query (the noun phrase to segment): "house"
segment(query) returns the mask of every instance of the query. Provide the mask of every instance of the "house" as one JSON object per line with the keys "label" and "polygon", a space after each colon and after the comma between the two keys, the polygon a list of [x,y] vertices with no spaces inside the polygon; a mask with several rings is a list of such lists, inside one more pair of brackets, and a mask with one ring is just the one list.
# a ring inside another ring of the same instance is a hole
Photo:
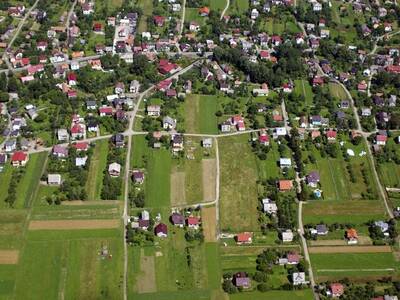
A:
{"label": "house", "polygon": [[75,124],[73,124],[71,128],[71,138],[75,140],[76,139],[85,138],[86,132],[86,128],[83,124],[77,123]]}
{"label": "house", "polygon": [[114,90],[116,94],[121,94],[125,92],[125,84],[122,82],[118,82],[115,84],[115,88]]}
{"label": "house", "polygon": [[155,25],[159,27],[163,27],[165,22],[165,17],[163,16],[154,16],[153,19]]}
{"label": "house", "polygon": [[183,150],[183,135],[176,134],[171,137],[172,150],[175,152],[178,152]]}
{"label": "house", "polygon": [[134,170],[132,173],[132,180],[133,180],[135,184],[143,184],[145,175],[143,174],[145,173],[139,170]]}
{"label": "house", "polygon": [[374,226],[378,227],[385,236],[389,236],[389,231],[388,233],[389,228],[389,224],[387,222],[381,221],[375,221],[374,224]]}
{"label": "house", "polygon": [[199,12],[200,16],[205,17],[209,15],[210,11],[211,10],[207,7],[201,7],[199,10]]}
{"label": "house", "polygon": [[236,115],[231,118],[231,125],[236,127],[238,131],[244,131],[245,129],[245,125],[243,117],[240,115]]}
{"label": "house", "polygon": [[265,146],[269,146],[270,142],[269,141],[269,137],[267,133],[265,132],[267,131],[261,131],[259,136],[258,139],[258,140],[260,144]]}
{"label": "house", "polygon": [[200,26],[197,22],[193,21],[191,21],[189,26],[189,30],[192,32],[196,32],[200,30]]}
{"label": "house", "polygon": [[156,227],[155,225],[154,232],[155,230],[155,235],[159,237],[167,237],[168,229],[167,230],[167,225],[163,223],[159,223]]}
{"label": "house", "polygon": [[331,142],[336,140],[337,132],[333,130],[328,130],[326,133],[327,140]]}
{"label": "house", "polygon": [[247,273],[243,272],[238,272],[233,275],[233,283],[236,287],[240,288],[247,289],[251,287],[251,281]]}
{"label": "house", "polygon": [[278,185],[280,191],[289,191],[293,188],[293,184],[292,180],[279,180]]}
{"label": "house", "polygon": [[175,212],[171,215],[171,222],[174,226],[181,227],[181,228],[184,227],[185,221],[185,220],[184,216],[179,213]]}
{"label": "house", "polygon": [[265,83],[261,85],[260,88],[254,89],[252,90],[252,94],[257,97],[258,96],[268,96],[269,92],[269,89],[267,84]]}
{"label": "house", "polygon": [[289,230],[284,231],[281,233],[281,237],[283,242],[292,242],[294,237],[292,230],[288,229]]}
{"label": "house", "polygon": [[180,70],[180,67],[176,64],[170,62],[166,59],[160,59],[158,66],[158,70],[161,74],[165,75],[167,74],[171,74],[175,73]]}
{"label": "house", "polygon": [[75,166],[80,167],[84,167],[86,164],[88,157],[86,156],[84,157],[76,157],[75,160]]}
{"label": "house", "polygon": [[95,119],[92,118],[88,120],[87,124],[87,128],[89,132],[98,132],[99,128],[98,121]]}
{"label": "house", "polygon": [[58,158],[64,158],[68,157],[69,152],[67,147],[60,145],[55,145],[52,150],[52,154]]}
{"label": "house", "polygon": [[322,4],[318,2],[315,2],[311,5],[313,5],[313,11],[316,12],[320,12],[322,9]]}
{"label": "house", "polygon": [[378,134],[377,136],[376,134],[375,143],[378,145],[382,145],[382,146],[386,145],[387,140],[387,136],[386,135]]}
{"label": "house", "polygon": [[165,116],[163,119],[163,128],[167,130],[172,130],[176,128],[176,123],[177,123],[176,119],[174,119],[168,116]]}
{"label": "house", "polygon": [[299,263],[300,259],[300,257],[298,253],[294,252],[290,252],[286,254],[287,258],[287,264],[290,265],[297,265]]}
{"label": "house", "polygon": [[320,176],[318,171],[313,171],[309,173],[306,178],[306,183],[307,181],[308,186],[315,188],[317,187],[319,182],[320,182]]}
{"label": "house", "polygon": [[353,228],[349,228],[351,229],[347,229],[345,233],[345,237],[347,241],[347,244],[357,244],[358,242],[358,236],[357,231]]}
{"label": "house", "polygon": [[231,125],[230,121],[226,121],[222,123],[221,122],[220,127],[222,132],[225,133],[230,132],[231,130]]}
{"label": "house", "polygon": [[199,218],[194,216],[190,216],[186,219],[186,223],[188,227],[192,229],[196,229],[196,231],[199,227]]}
{"label": "house", "polygon": [[77,84],[77,77],[75,73],[69,73],[67,76],[68,85],[73,86]]}
{"label": "house", "polygon": [[113,162],[115,163],[111,163],[108,168],[108,174],[112,177],[119,177],[120,175],[121,169],[121,165],[119,163]]}
{"label": "house", "polygon": [[253,8],[251,12],[251,19],[254,20],[258,18],[259,17],[259,13],[257,9]]}
{"label": "house", "polygon": [[281,169],[286,168],[290,168],[292,164],[291,163],[291,159],[289,158],[280,158],[280,162],[279,160],[280,167]]}
{"label": "house", "polygon": [[328,289],[329,295],[327,292],[328,296],[330,296],[336,298],[340,297],[344,292],[344,286],[340,283],[332,283],[330,286],[329,291]]}
{"label": "house", "polygon": [[11,162],[14,167],[25,166],[29,159],[29,154],[21,151],[17,151],[13,153],[11,157]]}
{"label": "house", "polygon": [[113,108],[109,106],[104,106],[99,108],[99,114],[101,117],[108,116],[112,116],[113,114]]}
{"label": "house", "polygon": [[115,147],[120,148],[124,147],[124,136],[121,134],[117,134],[112,137],[112,141],[115,146]]}
{"label": "house", "polygon": [[263,211],[268,214],[276,214],[278,210],[277,206],[275,202],[268,198],[266,198],[262,200],[263,207]]}
{"label": "house", "polygon": [[324,84],[324,80],[323,78],[319,76],[315,76],[312,81],[313,88],[314,87],[319,86]]}
{"label": "house", "polygon": [[8,152],[14,152],[12,151],[16,150],[17,143],[15,139],[10,139],[12,140],[7,140],[4,144],[5,151]]}
{"label": "house", "polygon": [[8,158],[7,154],[3,153],[0,153],[0,165],[2,165],[6,164],[6,163],[8,159]]}
{"label": "house", "polygon": [[240,233],[236,235],[235,239],[237,244],[241,245],[244,244],[251,244],[252,242],[252,233],[248,232],[243,232],[245,233]]}
{"label": "house", "polygon": [[371,116],[372,113],[371,108],[362,108],[361,110],[361,114],[364,118],[365,117]]}
{"label": "house", "polygon": [[48,174],[48,176],[47,181],[48,185],[55,185],[57,186],[61,184],[61,175],[59,174]]}
{"label": "house", "polygon": [[166,79],[162,81],[157,84],[157,89],[160,91],[164,92],[170,88],[172,84],[172,80],[170,79]]}
{"label": "house", "polygon": [[152,116],[159,117],[160,116],[161,108],[159,105],[149,105],[148,107],[147,105],[146,111],[147,109],[147,114],[148,116]]}
{"label": "house", "polygon": [[130,93],[135,93],[135,94],[140,92],[140,85],[139,81],[135,80],[132,80],[130,84]]}
{"label": "house", "polygon": [[202,146],[205,148],[211,148],[212,146],[212,138],[204,138],[202,141]]}
{"label": "house", "polygon": [[277,127],[276,129],[275,127],[274,137],[286,136],[287,135],[287,131],[285,127]]}
{"label": "house", "polygon": [[319,235],[327,235],[328,233],[328,229],[326,225],[324,224],[319,224],[317,225],[316,226],[316,234]]}
{"label": "house", "polygon": [[293,285],[302,285],[307,283],[306,280],[305,272],[294,272],[292,275],[292,281]]}
{"label": "house", "polygon": [[72,147],[76,149],[78,153],[79,152],[83,151],[86,152],[89,148],[89,144],[86,142],[76,142],[78,143],[74,143],[73,142]]}

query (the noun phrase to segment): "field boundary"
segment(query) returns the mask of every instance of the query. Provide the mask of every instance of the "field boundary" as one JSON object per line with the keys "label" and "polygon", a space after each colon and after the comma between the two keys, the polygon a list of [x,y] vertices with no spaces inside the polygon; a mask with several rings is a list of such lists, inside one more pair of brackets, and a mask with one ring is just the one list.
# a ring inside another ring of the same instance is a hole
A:
{"label": "field boundary", "polygon": [[98,219],[91,220],[34,220],[29,223],[28,230],[67,230],[90,229],[107,229],[118,228],[120,225],[120,220],[116,219],[111,219],[107,220],[107,219],[102,220]]}
{"label": "field boundary", "polygon": [[391,247],[389,246],[334,246],[336,247],[328,246],[323,246],[317,247],[313,246],[315,247],[309,247],[309,252],[313,254],[318,253],[391,253],[392,251]]}

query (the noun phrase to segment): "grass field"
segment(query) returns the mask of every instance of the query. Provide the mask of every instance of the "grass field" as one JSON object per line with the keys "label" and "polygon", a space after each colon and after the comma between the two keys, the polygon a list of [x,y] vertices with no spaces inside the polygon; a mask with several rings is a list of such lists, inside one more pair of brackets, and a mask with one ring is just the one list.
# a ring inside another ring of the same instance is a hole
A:
{"label": "grass field", "polygon": [[335,222],[346,223],[361,224],[373,219],[376,220],[385,219],[385,214],[381,201],[365,200],[353,200],[351,201],[318,201],[310,202],[303,206],[303,223],[316,223],[322,221],[330,224]]}
{"label": "grass field", "polygon": [[399,271],[397,265],[392,253],[337,253],[335,254],[311,254],[310,257],[313,268],[318,276],[333,276],[342,277],[356,275],[386,275],[388,272],[391,273]]}
{"label": "grass field", "polygon": [[258,230],[257,211],[258,198],[257,191],[257,166],[256,159],[250,148],[247,141],[249,137],[247,134],[234,137],[226,137],[219,139],[220,167],[220,218],[221,230],[226,231],[247,231]]}
{"label": "grass field", "polygon": [[144,158],[146,154],[147,146],[147,142],[144,136],[133,136],[132,139],[132,147],[133,151],[131,153],[131,164],[130,162],[131,167],[136,168],[144,168],[145,166],[144,162]]}
{"label": "grass field", "polygon": [[140,20],[138,28],[138,31],[139,33],[147,31],[147,19],[152,17],[153,11],[153,1],[143,0],[137,0],[136,2],[137,6],[141,8],[143,12],[143,14],[144,15],[140,16]]}
{"label": "grass field", "polygon": [[227,2],[226,1],[228,0],[210,0],[210,9],[216,11],[218,11],[222,12],[225,7]]}
{"label": "grass field", "polygon": [[47,157],[47,152],[41,152],[43,153],[32,154],[30,155],[28,164],[27,164],[24,176],[22,178],[17,187],[16,199],[15,208],[21,208],[30,206],[32,201],[35,197],[38,188],[38,184],[43,171],[45,162]]}
{"label": "grass field", "polygon": [[[17,267],[16,282],[16,293],[15,297],[18,299],[55,299],[59,298],[72,299],[101,299],[120,298],[122,290],[121,284],[122,268],[122,246],[120,238],[77,240],[71,240],[67,239],[57,241],[27,242],[21,260],[21,264]],[[103,246],[107,246],[112,258],[101,258],[99,252]]]}
{"label": "grass field", "polygon": [[8,205],[5,201],[6,197],[7,199],[8,192],[7,194],[9,184],[10,184],[13,168],[10,164],[7,164],[4,168],[3,172],[1,173],[0,174],[0,192],[1,190],[0,197],[0,206],[1,208],[6,207],[8,207]]}
{"label": "grass field", "polygon": [[215,114],[217,110],[217,100],[215,96],[195,95],[189,95],[185,100],[185,128],[187,132],[193,133],[216,134],[218,133],[218,129],[217,118]]}
{"label": "grass field", "polygon": [[249,8],[249,1],[245,0],[231,0],[230,3],[230,5],[227,14],[229,15],[234,14],[241,15],[239,14],[244,14]]}
{"label": "grass field", "polygon": [[98,140],[96,144],[91,160],[89,168],[88,179],[86,183],[86,187],[88,198],[88,200],[99,200],[102,198],[100,197],[103,183],[103,179],[104,175],[103,171],[106,167],[107,163],[108,146],[108,140]]}
{"label": "grass field", "polygon": [[307,107],[308,106],[312,105],[313,99],[313,95],[312,88],[308,81],[303,79],[301,80],[297,80],[293,81],[295,82],[294,94],[295,93],[298,95],[303,95],[305,99],[306,103]]}
{"label": "grass field", "polygon": [[147,155],[147,167],[146,190],[146,207],[168,207],[170,203],[170,184],[171,162],[171,155],[168,150],[163,149],[155,150],[150,150],[149,148]]}
{"label": "grass field", "polygon": [[0,249],[18,249],[21,245],[25,219],[27,214],[26,210],[2,209],[0,212]]}
{"label": "grass field", "polygon": [[308,289],[303,290],[291,291],[270,291],[265,293],[257,292],[246,292],[234,294],[229,296],[229,300],[245,300],[249,299],[256,300],[270,299],[289,300],[308,300],[313,298],[312,290]]}

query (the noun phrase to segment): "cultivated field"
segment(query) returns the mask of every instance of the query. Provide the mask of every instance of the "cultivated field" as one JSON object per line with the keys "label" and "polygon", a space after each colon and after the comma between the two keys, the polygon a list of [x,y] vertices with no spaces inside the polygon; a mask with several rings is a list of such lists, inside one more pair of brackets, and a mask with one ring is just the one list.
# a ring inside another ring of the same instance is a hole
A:
{"label": "cultivated field", "polygon": [[104,175],[103,170],[106,168],[107,162],[108,147],[109,147],[107,140],[101,140],[96,142],[96,146],[95,146],[93,154],[91,158],[88,175],[88,179],[86,183],[86,189],[88,197],[88,200],[100,200],[100,197],[103,184],[103,179]]}
{"label": "cultivated field", "polygon": [[310,247],[309,250],[310,253],[391,253],[392,250],[390,246],[335,246],[333,247],[331,246],[327,247],[321,246],[319,247]]}
{"label": "cultivated field", "polygon": [[258,180],[256,159],[247,142],[249,135],[242,135],[235,137],[226,137],[219,139],[220,167],[220,222],[222,231],[253,231],[258,229],[257,212],[258,198],[256,181]]}
{"label": "cultivated field", "polygon": [[203,198],[204,202],[210,202],[215,200],[216,188],[216,160],[214,159],[203,159],[202,162],[202,170],[203,192]]}
{"label": "cultivated field", "polygon": [[29,230],[67,230],[88,229],[101,229],[118,228],[120,224],[120,220],[32,220],[29,225]]}
{"label": "cultivated field", "polygon": [[216,96],[198,95],[190,94],[185,100],[185,128],[187,132],[193,133],[214,134],[218,133],[218,129],[217,118],[215,114],[217,110],[218,100]]}
{"label": "cultivated field", "polygon": [[137,276],[136,289],[139,293],[149,293],[156,292],[157,290],[155,279],[155,260],[154,256],[146,256],[144,253],[143,248],[141,252],[140,265],[140,274]]}
{"label": "cultivated field", "polygon": [[0,265],[18,264],[19,255],[19,251],[15,250],[0,250]]}
{"label": "cultivated field", "polygon": [[205,241],[208,242],[216,242],[216,229],[217,225],[216,220],[216,210],[215,206],[211,206],[213,207],[202,207],[201,213],[202,219],[202,224],[204,233]]}
{"label": "cultivated field", "polygon": [[171,186],[170,188],[171,192],[171,205],[174,206],[185,204],[186,204],[185,189],[185,172],[180,172],[175,169],[177,168],[173,168],[170,178]]}

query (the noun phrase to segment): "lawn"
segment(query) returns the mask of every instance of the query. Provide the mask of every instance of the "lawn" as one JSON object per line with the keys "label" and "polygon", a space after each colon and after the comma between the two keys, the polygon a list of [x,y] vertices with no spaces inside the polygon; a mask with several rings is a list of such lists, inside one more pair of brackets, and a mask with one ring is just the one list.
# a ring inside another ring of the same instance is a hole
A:
{"label": "lawn", "polygon": [[348,98],[347,94],[346,93],[343,88],[339,84],[330,82],[329,85],[329,89],[332,95],[336,98],[340,100],[347,100]]}
{"label": "lawn", "polygon": [[14,265],[0,265],[0,299],[11,299],[14,291],[15,280],[16,266]]}
{"label": "lawn", "polygon": [[143,168],[145,167],[144,160],[147,150],[147,142],[144,136],[133,136],[132,139],[131,164],[130,162],[131,167],[136,168]]}
{"label": "lawn", "polygon": [[147,166],[146,189],[146,207],[168,207],[170,203],[170,184],[171,162],[171,155],[169,151],[165,149],[161,149],[157,150],[149,149],[147,155]]}
{"label": "lawn", "polygon": [[312,88],[308,81],[303,79],[299,80],[294,80],[295,84],[294,93],[298,95],[303,95],[306,101],[306,105],[309,106],[311,106],[313,102],[313,95]]}
{"label": "lawn", "polygon": [[384,187],[394,187],[399,188],[400,186],[400,166],[393,162],[384,162],[386,163],[381,163],[377,164],[377,168]]}
{"label": "lawn", "polygon": [[9,183],[10,183],[13,170],[13,167],[10,165],[12,164],[6,164],[2,173],[0,173],[0,206],[1,208],[6,207],[8,207],[8,205],[5,201],[8,195],[8,191]]}
{"label": "lawn", "polygon": [[248,143],[249,135],[241,135],[234,137],[226,137],[219,139],[220,167],[220,218],[221,230],[226,231],[254,231],[258,230],[257,212],[258,198],[256,181],[258,180],[256,158],[252,152]]}
{"label": "lawn", "polygon": [[104,173],[103,172],[106,167],[107,163],[107,156],[109,147],[108,140],[100,140],[96,142],[94,151],[91,160],[89,168],[88,179],[86,183],[86,187],[88,198],[88,200],[100,200],[101,191],[102,189]]}
{"label": "lawn", "polygon": [[[119,238],[71,240],[66,239],[55,241],[46,241],[38,242],[28,241],[21,258],[16,277],[16,299],[22,299],[85,299],[94,298],[99,299],[122,298],[121,278],[123,270],[122,244]],[[112,257],[102,258],[99,253],[103,246],[107,247]]]}
{"label": "lawn", "polygon": [[227,3],[227,0],[211,0],[210,3],[210,9],[214,11],[217,11],[222,12],[225,7]]}
{"label": "lawn", "polygon": [[189,8],[187,7],[185,11],[185,22],[189,22],[193,21],[197,22],[200,25],[204,25],[207,18],[208,17],[204,17],[200,16],[198,9],[199,8]]}
{"label": "lawn", "polygon": [[218,134],[218,129],[217,118],[215,114],[217,110],[217,99],[215,96],[197,95],[189,95],[185,100],[184,111],[185,109],[185,126],[186,132],[194,133],[213,134]]}
{"label": "lawn", "polygon": [[219,245],[216,243],[206,243],[205,246],[206,263],[208,276],[209,288],[216,289],[220,287],[221,272],[219,250]]}
{"label": "lawn", "polygon": [[40,152],[42,153],[32,154],[29,156],[29,160],[25,170],[25,172],[16,189],[16,199],[15,208],[25,208],[30,206],[33,199],[34,199],[38,189],[38,184],[45,166],[46,159],[48,154],[47,152]]}
{"label": "lawn", "polygon": [[2,209],[0,212],[0,249],[18,249],[21,244],[24,227],[24,224],[27,212],[26,210]]}

